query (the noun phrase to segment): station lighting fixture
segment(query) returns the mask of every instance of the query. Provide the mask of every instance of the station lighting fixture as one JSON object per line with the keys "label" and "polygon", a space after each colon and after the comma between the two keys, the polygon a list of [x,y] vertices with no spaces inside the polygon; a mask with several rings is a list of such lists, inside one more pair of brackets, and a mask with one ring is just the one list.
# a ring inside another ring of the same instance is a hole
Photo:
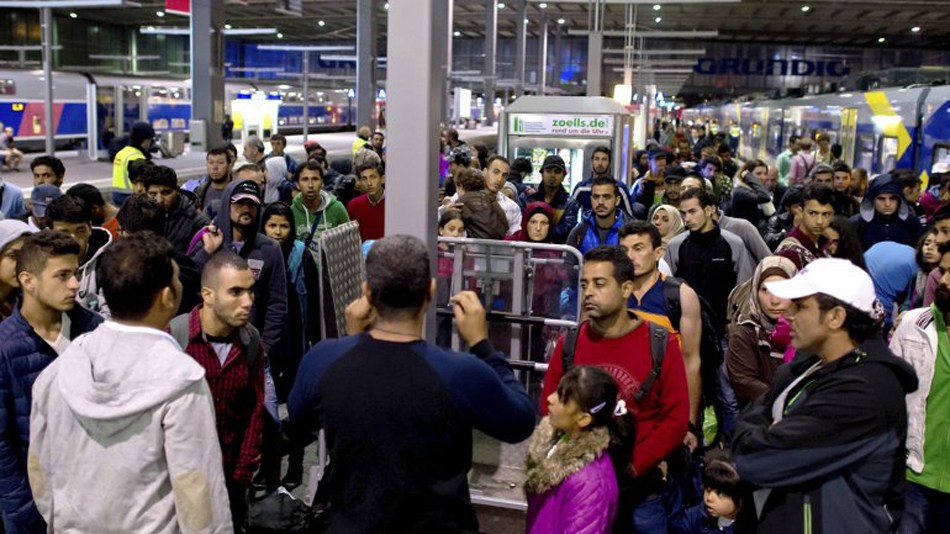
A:
{"label": "station lighting fixture", "polygon": [[911,28],[912,33],[913,32],[916,33],[920,32],[921,28],[919,26],[915,26]]}
{"label": "station lighting fixture", "polygon": [[811,6],[805,5],[801,7],[801,11],[807,13],[811,8],[809,7]]}
{"label": "station lighting fixture", "polygon": [[277,33],[276,35],[278,39],[282,39],[283,38],[283,34],[281,33]]}
{"label": "station lighting fixture", "polygon": [[547,7],[547,3],[543,2],[538,5],[538,7],[541,9],[546,9]]}
{"label": "station lighting fixture", "polygon": [[881,37],[877,39],[878,43],[884,43],[886,41],[885,37]]}
{"label": "station lighting fixture", "polygon": [[660,23],[662,21],[662,17],[656,17],[655,19],[655,23]]}
{"label": "station lighting fixture", "polygon": [[653,10],[658,11],[660,11],[662,7],[660,4],[654,4],[653,6]]}
{"label": "station lighting fixture", "polygon": [[318,26],[322,27],[326,25],[325,21],[321,20],[318,21]]}
{"label": "station lighting fixture", "polygon": [[505,8],[505,4],[502,2],[498,2],[497,4],[497,8],[500,10],[504,9]]}
{"label": "station lighting fixture", "polygon": [[561,25],[565,24],[566,20],[563,18],[559,18],[557,21],[558,24]]}
{"label": "station lighting fixture", "polygon": [[75,12],[70,12],[69,14],[70,18],[71,18],[75,19],[79,17],[78,16]]}
{"label": "station lighting fixture", "polygon": [[460,37],[462,35],[460,31],[455,31],[454,34],[455,37]]}
{"label": "station lighting fixture", "polygon": [[387,10],[389,9],[389,3],[387,2],[385,3],[384,4],[384,9]]}
{"label": "station lighting fixture", "polygon": [[164,17],[165,16],[165,12],[163,11],[157,11],[156,14],[156,16],[160,17]]}
{"label": "station lighting fixture", "polygon": [[232,26],[229,24],[225,24],[224,27],[224,29],[228,30],[232,29]]}

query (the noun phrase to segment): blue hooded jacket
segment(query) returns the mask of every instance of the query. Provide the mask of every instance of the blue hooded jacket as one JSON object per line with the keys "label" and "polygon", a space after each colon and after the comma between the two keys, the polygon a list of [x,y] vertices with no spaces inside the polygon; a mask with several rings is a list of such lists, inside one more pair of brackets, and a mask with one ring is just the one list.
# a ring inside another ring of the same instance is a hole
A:
{"label": "blue hooded jacket", "polygon": [[[863,250],[866,251],[876,244],[883,241],[892,241],[909,246],[915,247],[923,229],[918,219],[912,213],[903,196],[903,189],[899,180],[892,174],[883,174],[874,179],[870,184],[861,204],[859,213],[849,219],[861,240]],[[894,194],[898,199],[898,209],[894,214],[886,216],[876,212],[874,208],[874,201],[876,197],[883,194]]]}

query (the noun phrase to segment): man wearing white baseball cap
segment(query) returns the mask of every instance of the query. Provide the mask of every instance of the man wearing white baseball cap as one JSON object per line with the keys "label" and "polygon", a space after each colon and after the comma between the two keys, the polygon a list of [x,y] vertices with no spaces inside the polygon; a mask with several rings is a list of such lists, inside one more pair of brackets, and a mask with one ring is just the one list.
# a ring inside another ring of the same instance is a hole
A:
{"label": "man wearing white baseball cap", "polygon": [[903,512],[904,472],[904,445],[907,428],[905,395],[918,389],[915,370],[888,350],[880,336],[881,307],[876,301],[874,287],[868,274],[844,259],[817,259],[790,280],[765,283],[773,295],[794,301],[787,315],[792,327],[792,343],[801,353],[789,364],[777,369],[770,391],[747,407],[740,416],[732,451],[740,476],[761,489],[754,494],[760,532],[779,533],[825,532],[839,534],[883,534],[891,532]]}

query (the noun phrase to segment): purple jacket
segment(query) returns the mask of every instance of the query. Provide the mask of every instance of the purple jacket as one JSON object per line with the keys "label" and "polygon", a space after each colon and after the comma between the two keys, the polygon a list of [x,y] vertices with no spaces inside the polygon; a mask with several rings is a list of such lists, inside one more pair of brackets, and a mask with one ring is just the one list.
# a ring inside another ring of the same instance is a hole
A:
{"label": "purple jacket", "polygon": [[609,438],[606,429],[600,428],[584,433],[581,439],[570,442],[559,442],[557,451],[548,459],[547,454],[554,442],[554,430],[545,417],[534,433],[526,462],[526,490],[528,502],[527,534],[603,534],[611,532],[618,502],[618,489],[615,472],[606,449]]}

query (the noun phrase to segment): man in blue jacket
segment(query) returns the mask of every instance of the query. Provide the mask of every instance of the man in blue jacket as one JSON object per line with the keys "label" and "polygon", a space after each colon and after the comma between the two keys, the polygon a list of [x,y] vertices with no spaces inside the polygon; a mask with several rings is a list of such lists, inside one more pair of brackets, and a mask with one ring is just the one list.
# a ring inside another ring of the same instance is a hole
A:
{"label": "man in blue jacket", "polygon": [[75,304],[79,283],[75,274],[78,269],[80,246],[68,233],[45,230],[27,237],[19,253],[16,269],[18,281],[22,290],[22,302],[0,326],[0,409],[0,492],[3,496],[0,500],[6,534],[46,533],[46,525],[35,506],[27,477],[27,455],[29,444],[29,427],[33,381],[75,338],[96,328],[103,321],[99,316]]}
{"label": "man in blue jacket", "polygon": [[472,429],[476,429],[507,442],[519,442],[531,435],[535,422],[535,408],[504,357],[488,340],[485,312],[474,292],[462,292],[451,299],[459,333],[472,354],[461,354],[426,343],[422,337],[424,320],[436,290],[427,248],[416,238],[399,234],[376,241],[367,255],[363,296],[347,308],[347,337],[320,342],[304,357],[287,404],[291,421],[306,428],[324,428],[332,462],[329,478],[330,532],[478,532],[478,523],[470,500],[467,475],[472,465]]}

